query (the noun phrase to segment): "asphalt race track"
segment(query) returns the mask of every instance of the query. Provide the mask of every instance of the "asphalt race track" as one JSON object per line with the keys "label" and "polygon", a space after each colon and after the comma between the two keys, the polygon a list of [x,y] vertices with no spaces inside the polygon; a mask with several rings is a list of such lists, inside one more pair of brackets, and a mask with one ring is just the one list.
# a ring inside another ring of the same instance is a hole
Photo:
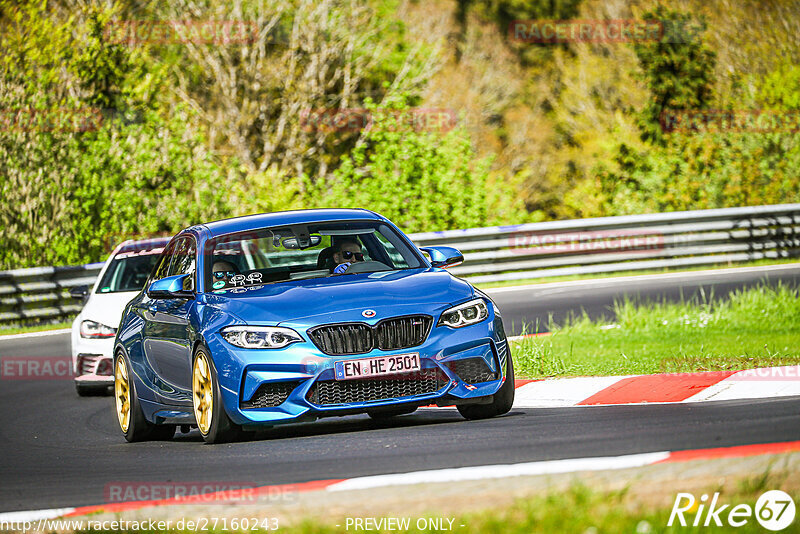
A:
{"label": "asphalt race track", "polygon": [[[118,430],[110,397],[78,398],[71,380],[1,380],[0,393],[0,512],[104,503],[104,486],[114,482],[243,482],[266,485],[440,468],[728,446],[800,439],[800,398],[751,401],[726,401],[698,404],[534,409],[515,409],[504,417],[486,421],[465,422],[454,409],[427,409],[387,422],[375,422],[364,416],[338,418],[268,430],[249,442],[212,446],[204,445],[197,431],[177,435],[173,441],[127,444]],[[508,328],[517,334],[522,324],[554,313],[556,317],[583,308],[592,315],[608,314],[608,305],[624,294],[644,299],[674,299],[704,291],[722,295],[735,288],[756,283],[764,276],[761,272],[667,277],[638,282],[609,280],[592,284],[562,285],[491,293],[502,309]],[[70,353],[67,334],[0,341],[0,357],[64,357]],[[800,267],[790,267],[770,272],[769,282],[800,283]]]}

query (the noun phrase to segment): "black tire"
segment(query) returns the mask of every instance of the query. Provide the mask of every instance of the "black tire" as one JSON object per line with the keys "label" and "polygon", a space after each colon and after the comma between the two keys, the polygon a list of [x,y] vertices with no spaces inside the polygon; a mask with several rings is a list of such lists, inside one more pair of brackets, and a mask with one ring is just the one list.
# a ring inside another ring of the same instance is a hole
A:
{"label": "black tire", "polygon": [[370,418],[377,420],[385,420],[394,417],[414,413],[417,409],[417,405],[412,407],[404,407],[391,409],[379,410],[371,410],[367,412]]}
{"label": "black tire", "polygon": [[458,405],[457,408],[460,414],[467,419],[472,420],[485,419],[505,414],[510,411],[513,405],[515,391],[514,384],[514,372],[510,349],[509,346],[506,361],[506,378],[500,389],[494,396],[493,402],[489,404],[463,405]]}
{"label": "black tire", "polygon": [[235,423],[230,419],[223,406],[222,399],[217,372],[215,368],[214,363],[207,351],[203,348],[198,348],[194,355],[193,364],[193,376],[192,380],[193,388],[193,404],[196,393],[195,390],[195,382],[194,378],[195,364],[200,355],[204,355],[209,366],[212,384],[211,385],[213,393],[212,397],[211,420],[209,429],[204,434],[202,426],[198,423],[198,428],[205,442],[211,444],[225,443],[242,440],[252,436],[253,432],[244,431],[241,426]]}
{"label": "black tire", "polygon": [[93,385],[88,385],[80,384],[76,382],[75,385],[76,391],[79,396],[83,397],[106,396],[110,394],[113,389],[106,385],[101,386]]}
{"label": "black tire", "polygon": [[[158,425],[148,422],[142,412],[132,375],[130,364],[124,354],[118,353],[114,360],[115,392],[115,416],[117,416],[121,431],[128,442],[135,442],[151,440],[168,440],[173,437],[176,429],[175,425]],[[119,414],[119,400],[116,386],[118,365],[124,365],[128,384],[129,414],[127,429],[123,427]]]}

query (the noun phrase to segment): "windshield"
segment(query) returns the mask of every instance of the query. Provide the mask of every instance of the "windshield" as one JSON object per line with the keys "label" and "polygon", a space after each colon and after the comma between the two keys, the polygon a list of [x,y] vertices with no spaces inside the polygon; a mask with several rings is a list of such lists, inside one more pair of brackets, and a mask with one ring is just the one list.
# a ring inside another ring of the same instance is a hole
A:
{"label": "windshield", "polygon": [[230,288],[283,282],[308,278],[331,277],[364,273],[418,268],[424,265],[419,256],[396,231],[387,225],[376,221],[366,222],[350,222],[322,223],[265,229],[223,236],[210,241],[207,250],[211,261],[206,262],[206,285],[213,290],[223,291]]}
{"label": "windshield", "polygon": [[159,248],[118,253],[110,263],[97,287],[96,293],[107,293],[140,291],[146,282],[163,249]]}

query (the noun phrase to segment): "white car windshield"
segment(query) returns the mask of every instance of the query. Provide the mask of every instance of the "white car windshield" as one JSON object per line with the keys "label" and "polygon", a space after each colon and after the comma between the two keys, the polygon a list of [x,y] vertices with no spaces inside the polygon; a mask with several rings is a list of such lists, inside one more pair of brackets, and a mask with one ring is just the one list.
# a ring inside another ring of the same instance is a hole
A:
{"label": "white car windshield", "polygon": [[97,287],[96,293],[107,293],[141,291],[164,248],[157,248],[155,249],[141,250],[119,253],[112,259],[101,280]]}

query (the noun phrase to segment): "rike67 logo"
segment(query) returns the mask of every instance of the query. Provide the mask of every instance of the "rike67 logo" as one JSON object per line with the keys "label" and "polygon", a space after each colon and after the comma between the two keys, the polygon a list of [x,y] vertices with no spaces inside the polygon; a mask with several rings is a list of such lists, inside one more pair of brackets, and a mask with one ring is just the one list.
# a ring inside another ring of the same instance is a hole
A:
{"label": "rike67 logo", "polygon": [[[708,494],[703,494],[698,501],[692,493],[678,493],[671,511],[667,526],[671,526],[676,522],[682,526],[707,527],[712,526],[721,527],[727,525],[733,527],[740,527],[745,525],[754,518],[762,527],[771,531],[780,531],[792,524],[795,518],[796,508],[793,499],[786,493],[780,490],[771,490],[762,494],[758,499],[754,507],[747,504],[740,504],[733,506],[719,503],[719,492],[714,493],[710,501]],[[695,518],[690,522],[692,513]]]}

